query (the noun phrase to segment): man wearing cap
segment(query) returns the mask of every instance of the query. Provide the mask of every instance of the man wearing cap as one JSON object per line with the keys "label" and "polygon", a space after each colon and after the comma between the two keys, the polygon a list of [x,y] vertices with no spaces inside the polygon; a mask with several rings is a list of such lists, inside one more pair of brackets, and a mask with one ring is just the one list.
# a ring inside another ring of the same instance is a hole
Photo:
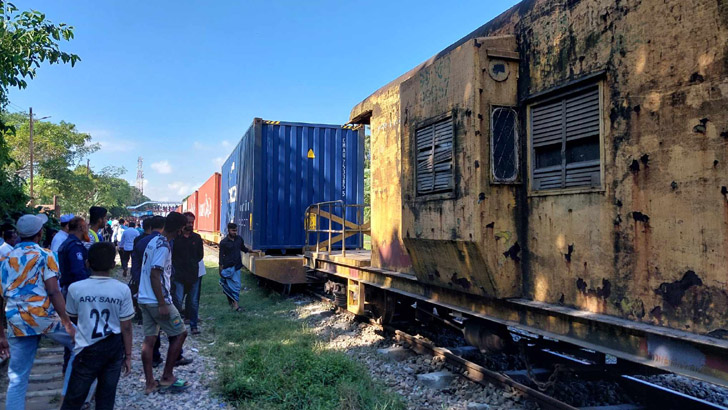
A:
{"label": "man wearing cap", "polygon": [[65,298],[68,288],[72,283],[89,278],[90,273],[86,265],[87,257],[87,250],[81,240],[88,235],[89,229],[85,221],[82,217],[74,217],[68,224],[69,233],[68,237],[59,248],[58,253],[58,257],[60,273],[60,288]]}
{"label": "man wearing cap", "polygon": [[[69,348],[73,348],[73,338],[75,331],[66,313],[64,300],[57,285],[58,265],[54,253],[39,246],[43,226],[48,220],[47,216],[41,215],[24,215],[18,219],[16,226],[20,241],[9,255],[0,262],[0,284],[2,288],[2,301],[5,305],[5,309],[0,309],[0,323],[7,323],[8,331],[7,336],[4,328],[0,327],[0,359],[9,358],[8,376],[9,382],[6,398],[6,409],[24,409],[26,392],[30,373],[41,336],[45,336]],[[67,376],[63,388],[64,395],[68,384]]]}
{"label": "man wearing cap", "polygon": [[57,253],[60,247],[68,237],[68,222],[75,216],[70,214],[60,216],[60,221],[61,229],[53,238],[50,249]]}

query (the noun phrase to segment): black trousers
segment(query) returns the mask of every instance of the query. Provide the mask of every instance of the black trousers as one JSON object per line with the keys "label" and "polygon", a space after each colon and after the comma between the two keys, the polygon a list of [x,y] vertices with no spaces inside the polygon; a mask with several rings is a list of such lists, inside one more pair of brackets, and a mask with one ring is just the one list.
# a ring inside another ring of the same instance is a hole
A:
{"label": "black trousers", "polygon": [[119,251],[121,263],[124,273],[128,270],[129,261],[131,256],[132,251],[126,251],[120,248]]}
{"label": "black trousers", "polygon": [[83,405],[93,381],[98,380],[95,397],[97,410],[113,409],[115,400],[117,386],[125,354],[122,336],[118,334],[112,334],[104,339],[84,348],[76,357],[74,361],[66,395],[61,408],[63,410],[80,409]]}

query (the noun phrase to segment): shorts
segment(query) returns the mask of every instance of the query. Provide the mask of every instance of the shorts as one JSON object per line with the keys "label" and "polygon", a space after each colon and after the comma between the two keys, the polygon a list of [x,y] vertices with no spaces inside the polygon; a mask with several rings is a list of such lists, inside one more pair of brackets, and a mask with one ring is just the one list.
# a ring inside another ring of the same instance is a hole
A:
{"label": "shorts", "polygon": [[139,307],[142,313],[144,336],[158,336],[160,329],[166,333],[169,337],[179,335],[185,332],[186,328],[179,312],[173,304],[167,305],[169,308],[169,318],[165,320],[160,317],[158,305],[144,304],[139,303]]}

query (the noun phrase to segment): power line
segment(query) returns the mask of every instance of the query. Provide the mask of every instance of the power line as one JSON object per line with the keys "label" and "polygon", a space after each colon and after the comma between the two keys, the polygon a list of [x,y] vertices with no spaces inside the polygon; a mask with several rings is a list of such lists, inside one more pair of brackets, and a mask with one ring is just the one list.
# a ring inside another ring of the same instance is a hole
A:
{"label": "power line", "polygon": [[18,105],[11,102],[8,102],[8,106],[9,106],[15,110],[20,111],[25,111],[25,109],[19,106]]}

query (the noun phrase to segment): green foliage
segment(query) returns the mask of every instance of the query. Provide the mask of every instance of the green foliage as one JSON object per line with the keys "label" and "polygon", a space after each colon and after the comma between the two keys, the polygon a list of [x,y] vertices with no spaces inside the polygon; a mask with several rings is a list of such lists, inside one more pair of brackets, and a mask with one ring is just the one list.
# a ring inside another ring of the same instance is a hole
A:
{"label": "green foliage", "polygon": [[108,209],[112,217],[129,216],[126,206],[140,203],[149,200],[146,196],[142,195],[137,188],[132,186],[125,180],[119,177],[125,172],[124,168],[114,167],[105,167],[98,173],[88,169],[84,166],[77,166],[74,170],[66,169],[54,174],[55,178],[40,177],[36,179],[35,187],[39,200],[44,203],[51,203],[53,195],[57,195],[62,213],[72,213],[85,216],[91,206],[102,206]]}
{"label": "green foliage", "polygon": [[201,306],[201,315],[215,317],[212,331],[216,341],[211,349],[220,364],[219,375],[219,389],[223,396],[236,404],[238,408],[265,409],[398,409],[405,408],[399,399],[373,380],[364,367],[347,357],[344,353],[328,350],[318,342],[317,336],[301,322],[291,318],[290,312],[295,310],[294,304],[275,293],[268,293],[255,285],[255,279],[248,273],[243,274],[243,285],[252,289],[241,296],[240,304],[245,310],[241,313],[230,312],[225,296],[219,291],[217,270],[216,266],[203,278],[202,299],[207,302]]}
{"label": "green foliage", "polygon": [[64,40],[69,41],[74,37],[73,27],[62,23],[56,25],[46,19],[45,14],[36,10],[26,11],[20,11],[11,3],[0,0],[0,104],[4,105],[7,101],[7,91],[9,87],[25,88],[27,84],[26,78],[34,78],[41,63],[55,64],[60,63],[70,63],[72,67],[80,60],[79,56],[59,50],[59,43]]}
{"label": "green foliage", "polygon": [[[99,145],[92,142],[92,137],[88,134],[79,132],[74,124],[66,122],[54,123],[47,121],[34,121],[34,195],[38,203],[49,204],[53,202],[53,195],[57,196],[62,212],[84,215],[92,205],[105,206],[114,217],[127,216],[126,206],[140,203],[148,199],[121,177],[126,172],[124,168],[116,167],[107,167],[97,172],[87,168],[83,163],[84,158],[99,149]],[[25,113],[13,113],[0,116],[6,123],[14,127],[14,132],[6,134],[9,148],[9,157],[15,160],[10,162],[4,168],[14,179],[28,181],[30,168],[29,143],[29,119]]]}
{"label": "green foliage", "polygon": [[[48,121],[34,121],[34,158],[35,174],[43,177],[56,179],[69,168],[79,165],[83,159],[100,148],[99,144],[91,143],[91,135],[79,132],[74,124],[62,121],[58,124]],[[7,124],[15,128],[15,132],[5,137],[10,148],[10,154],[17,162],[8,169],[26,180],[29,175],[30,164],[29,141],[30,132],[28,115],[24,113],[7,113],[2,116],[2,120]]]}
{"label": "green foliage", "polygon": [[8,172],[8,167],[14,164],[14,160],[10,155],[10,151],[2,132],[0,130],[0,180],[3,183],[0,183],[0,210],[4,210],[8,212],[22,208],[28,199],[23,190],[23,182],[21,178]]}
{"label": "green foliage", "polygon": [[[16,87],[20,89],[27,87],[27,79],[35,77],[37,68],[44,62],[51,64],[62,63],[70,63],[73,67],[80,59],[77,55],[61,51],[58,44],[63,40],[67,41],[73,38],[73,27],[62,23],[57,25],[47,20],[44,14],[38,11],[20,11],[11,3],[0,0],[0,112],[3,112],[8,102],[7,94],[10,87]],[[15,126],[8,124],[0,116],[0,209],[7,213],[19,212],[25,210],[25,204],[29,198],[23,191],[23,183],[22,177],[10,169],[18,166],[11,152],[10,145],[7,139],[15,136]]]}

